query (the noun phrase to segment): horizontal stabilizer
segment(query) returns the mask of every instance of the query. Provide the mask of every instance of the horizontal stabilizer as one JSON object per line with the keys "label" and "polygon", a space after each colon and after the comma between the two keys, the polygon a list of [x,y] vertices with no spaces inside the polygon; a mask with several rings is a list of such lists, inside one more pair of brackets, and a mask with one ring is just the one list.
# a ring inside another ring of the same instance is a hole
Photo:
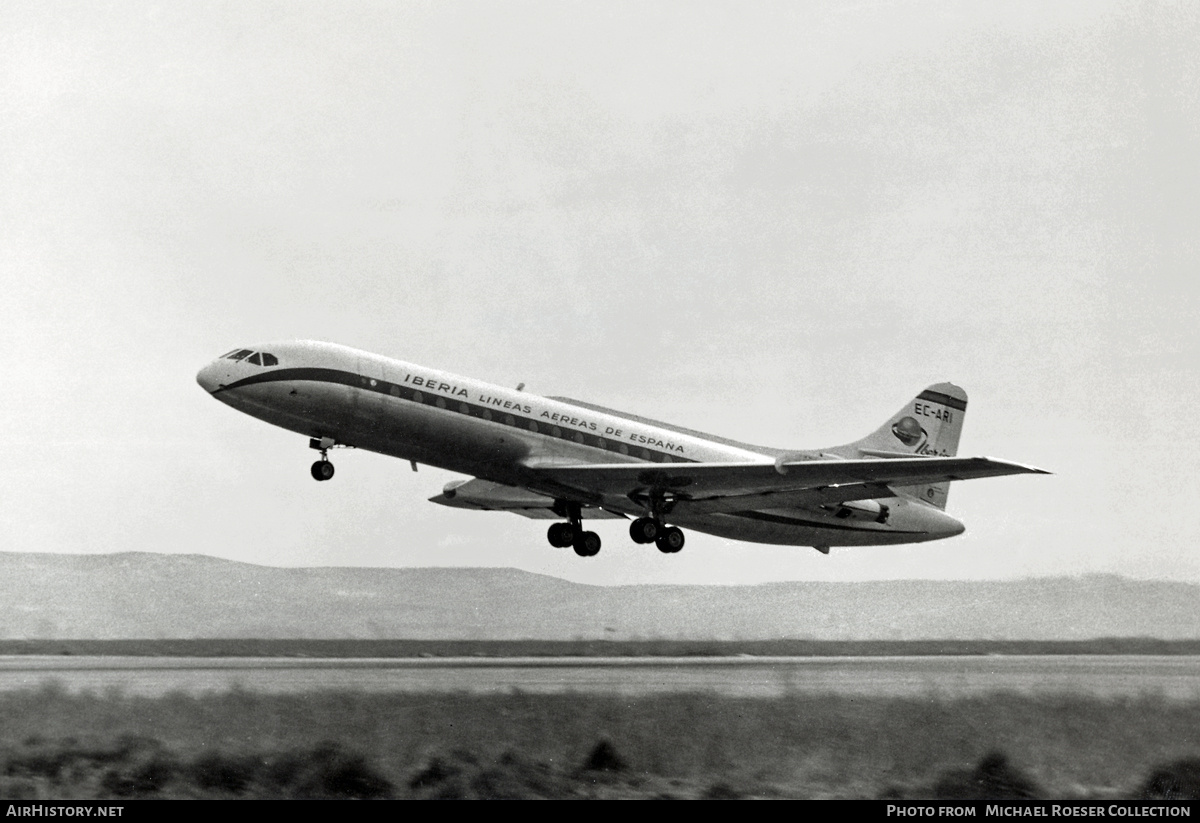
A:
{"label": "horizontal stabilizer", "polygon": [[729,498],[746,498],[737,504],[765,505],[767,496],[777,496],[780,503],[790,497],[789,505],[813,498],[828,502],[892,495],[886,487],[934,483],[1018,474],[1049,474],[1041,469],[984,457],[908,457],[902,458],[844,460],[790,460],[777,463],[706,463],[655,465],[637,464],[615,464],[538,469],[536,473],[543,482],[543,487],[556,486],[569,495],[629,498],[652,493],[669,492],[677,501],[708,502]]}

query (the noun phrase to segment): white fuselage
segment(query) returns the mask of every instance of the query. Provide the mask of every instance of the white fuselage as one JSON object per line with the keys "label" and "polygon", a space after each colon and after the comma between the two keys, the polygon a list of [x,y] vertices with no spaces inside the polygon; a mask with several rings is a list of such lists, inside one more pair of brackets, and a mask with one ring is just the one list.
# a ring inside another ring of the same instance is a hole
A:
{"label": "white fuselage", "polygon": [[[541,397],[331,343],[298,341],[263,345],[255,350],[270,352],[279,361],[271,366],[221,358],[202,369],[196,380],[216,398],[242,412],[306,436],[410,460],[555,497],[557,490],[541,485],[535,466],[631,463],[773,463],[783,450],[752,446],[565,399]],[[962,533],[962,524],[944,512],[903,495],[884,499],[890,513],[886,523],[840,517],[821,506],[672,516],[671,523],[708,533],[752,542],[812,546],[901,544],[937,539]],[[643,504],[624,497],[572,501],[637,517],[647,513]]]}

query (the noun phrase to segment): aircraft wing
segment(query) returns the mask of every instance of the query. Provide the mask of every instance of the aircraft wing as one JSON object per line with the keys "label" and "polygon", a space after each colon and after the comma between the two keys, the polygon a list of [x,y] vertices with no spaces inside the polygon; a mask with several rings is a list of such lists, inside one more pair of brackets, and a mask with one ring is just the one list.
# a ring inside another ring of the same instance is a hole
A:
{"label": "aircraft wing", "polygon": [[609,497],[633,499],[668,492],[690,512],[728,511],[772,505],[785,506],[839,502],[895,495],[888,487],[936,483],[1024,473],[1048,474],[1041,469],[984,457],[908,457],[904,458],[782,460],[775,463],[614,464],[583,466],[557,466],[532,469],[544,490],[562,492],[563,496],[600,502]]}
{"label": "aircraft wing", "polygon": [[[475,478],[467,481],[448,484],[441,494],[430,498],[431,502],[457,508],[490,511],[508,511],[533,519],[563,519],[561,515],[553,511],[554,498],[524,489]],[[587,519],[624,519],[622,515],[611,513],[598,508],[589,509],[585,511]]]}

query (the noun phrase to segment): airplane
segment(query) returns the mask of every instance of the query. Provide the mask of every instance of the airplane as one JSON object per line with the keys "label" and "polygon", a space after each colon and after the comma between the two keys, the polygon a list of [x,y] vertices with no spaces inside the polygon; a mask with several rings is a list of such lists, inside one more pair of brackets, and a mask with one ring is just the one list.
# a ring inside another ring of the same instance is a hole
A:
{"label": "airplane", "polygon": [[825,555],[831,547],[919,543],[961,535],[965,525],[945,512],[950,481],[1017,474],[1049,474],[1041,469],[984,457],[956,457],[967,404],[966,391],[948,382],[928,386],[867,437],[844,445],[814,450],[777,449],[751,445],[565,397],[544,397],[491,384],[332,343],[304,340],[233,349],[200,369],[196,381],[215,398],[244,413],[305,436],[321,456],[311,467],[312,478],[327,482],[335,473],[327,452],[338,447],[359,448],[436,467],[471,476],[448,484],[430,501],[459,509],[512,512],[529,518],[554,520],[546,534],[550,544],[588,558],[600,552],[601,537],[583,527],[584,519],[628,519],[631,540],[673,555],[684,547],[684,529],[755,543],[813,547]]}

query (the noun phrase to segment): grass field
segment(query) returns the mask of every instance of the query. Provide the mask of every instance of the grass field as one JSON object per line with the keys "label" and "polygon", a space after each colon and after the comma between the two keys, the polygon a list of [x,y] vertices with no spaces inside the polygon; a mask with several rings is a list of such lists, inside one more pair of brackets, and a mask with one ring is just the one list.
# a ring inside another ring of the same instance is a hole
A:
{"label": "grass field", "polygon": [[[1005,694],[963,699],[899,699],[796,695],[770,701],[693,694],[629,699],[594,695],[509,695],[497,696],[328,693],[271,696],[239,691],[200,697],[75,694],[51,687],[0,695],[0,796],[50,799],[108,797],[756,797],[843,798],[960,796],[1129,797],[1141,794],[1155,767],[1200,755],[1200,703],[1151,698],[1105,700],[1075,696],[1029,697]],[[1192,793],[1185,764],[1167,793]]]}

